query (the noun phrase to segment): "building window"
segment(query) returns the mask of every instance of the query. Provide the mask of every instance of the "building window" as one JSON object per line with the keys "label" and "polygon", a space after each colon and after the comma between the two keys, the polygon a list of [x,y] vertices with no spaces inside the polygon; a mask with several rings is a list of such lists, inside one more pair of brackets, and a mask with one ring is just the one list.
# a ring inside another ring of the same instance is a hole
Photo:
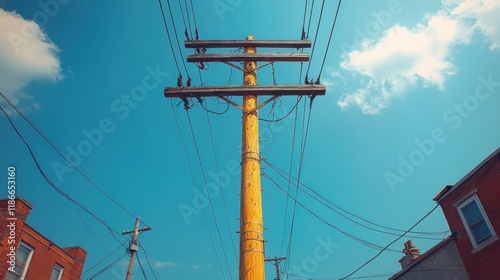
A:
{"label": "building window", "polygon": [[476,194],[466,200],[458,206],[459,213],[474,247],[475,248],[479,247],[482,244],[489,239],[495,236],[495,234],[489,221]]}
{"label": "building window", "polygon": [[34,249],[28,245],[21,241],[16,252],[16,256],[15,265],[13,268],[9,268],[7,273],[6,280],[24,280],[34,251]]}
{"label": "building window", "polygon": [[51,277],[50,280],[60,280],[62,276],[63,272],[63,267],[60,265],[56,263],[52,271]]}

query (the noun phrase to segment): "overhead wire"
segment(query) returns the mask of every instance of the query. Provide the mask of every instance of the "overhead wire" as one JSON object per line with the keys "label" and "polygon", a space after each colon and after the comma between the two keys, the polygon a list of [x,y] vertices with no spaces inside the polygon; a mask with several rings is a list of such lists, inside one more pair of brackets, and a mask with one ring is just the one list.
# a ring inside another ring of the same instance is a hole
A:
{"label": "overhead wire", "polygon": [[82,276],[89,273],[91,271],[96,267],[107,259],[111,256],[117,251],[122,248],[125,248],[124,245],[127,241],[127,240],[124,242],[118,247],[107,255],[106,256],[91,267],[85,270],[82,274]]}
{"label": "overhead wire", "polygon": [[190,0],[191,9],[192,11],[193,17],[195,28],[195,39],[198,40],[199,40],[199,37],[197,24],[196,17],[193,4],[192,0]]}
{"label": "overhead wire", "polygon": [[190,37],[192,40],[192,31],[191,22],[189,14],[189,8],[186,0],[184,0],[185,5],[186,9],[186,12],[188,23],[190,33]]}
{"label": "overhead wire", "polygon": [[[338,208],[345,212],[350,213],[329,201],[324,198],[325,197],[319,196],[326,201],[326,203],[317,198],[299,187],[299,191],[300,190],[313,199],[334,212],[346,219],[360,226],[376,232],[392,235],[399,236],[398,233],[389,232],[373,228],[362,224],[349,217],[335,209],[331,206],[327,204],[328,203],[334,205],[335,208]],[[284,171],[279,169],[268,161],[264,159],[263,161],[276,172],[284,179],[290,183],[289,178],[287,178],[287,174],[283,174],[279,171]],[[432,237],[415,236],[413,235],[408,237],[419,239],[442,240],[441,238],[430,238]],[[437,234],[442,235],[442,231]],[[362,220],[367,221],[366,218]],[[302,185],[306,185],[303,182]],[[313,191],[315,194],[320,195],[318,194]],[[396,228],[392,230],[397,230]]]}
{"label": "overhead wire", "polygon": [[[79,165],[74,163],[70,160],[67,157],[54,143],[53,141],[46,136],[15,104],[6,96],[0,91],[0,96],[24,119],[47,144],[66,162],[75,170],[87,181],[97,190],[104,196],[114,204],[133,217],[138,217],[129,210],[110,196],[100,187],[93,181],[85,170]],[[145,221],[141,223],[146,226]]]}
{"label": "overhead wire", "polygon": [[[280,185],[265,172],[263,172],[263,176],[275,185],[277,186],[280,191],[281,191],[291,199],[298,205],[319,220],[330,227],[336,230],[342,234],[354,240],[359,243],[364,245],[370,248],[380,250],[384,248],[383,246],[377,245],[361,238],[355,236],[339,228],[321,217],[302,203],[294,199],[291,194],[287,193]],[[388,249],[387,250],[399,253],[401,252],[400,250]],[[288,270],[288,268],[285,269]]]}
{"label": "overhead wire", "polygon": [[323,0],[319,16],[318,23],[314,39],[313,45],[311,51],[310,59],[306,72],[305,82],[306,84],[310,84],[312,82],[308,80],[311,63],[314,56],[315,47],[317,42],[317,38],[319,33],[320,26],[324,8],[325,0]]}
{"label": "overhead wire", "polygon": [[111,252],[111,250],[94,232],[88,225],[85,221],[80,211],[75,203],[73,203],[74,206],[80,218],[87,229],[95,239],[99,241],[107,250]]}
{"label": "overhead wire", "polygon": [[125,253],[117,259],[111,263],[109,264],[105,267],[88,278],[87,279],[87,280],[91,280],[94,279],[108,269],[118,262],[124,257],[128,254],[126,253]]}
{"label": "overhead wire", "polygon": [[211,197],[209,192],[205,174],[200,154],[197,143],[192,124],[189,112],[190,111],[186,110],[186,113],[191,133],[197,157],[202,175],[203,180],[209,203],[210,208],[215,224],[216,230],[222,249],[223,254],[229,273],[231,279],[233,279],[232,276],[232,271],[229,265],[225,248],[224,243],[222,240],[219,227],[215,213]]}
{"label": "overhead wire", "polygon": [[202,212],[209,236],[214,253],[215,253],[217,262],[222,275],[223,279],[226,279],[224,271],[222,267],[217,249],[215,245],[211,231],[205,211],[203,206],[201,202],[201,198],[194,174],[193,169],[190,162],[185,143],[180,127],[178,120],[173,103],[171,98],[171,104],[177,129],[180,136],[181,141],[183,149],[188,165],[191,177],[193,181],[194,188],[196,191],[196,193]]}
{"label": "overhead wire", "polygon": [[[170,16],[172,23],[173,28],[179,52],[181,56],[182,57],[183,57],[183,53],[180,44],[176,27],[175,22],[173,15],[171,6],[170,4],[170,0],[166,0],[168,7]],[[188,78],[188,85],[189,87],[190,80],[190,76],[187,69],[185,61],[183,59],[181,60],[186,74]]]}
{"label": "overhead wire", "polygon": [[305,149],[306,144],[309,130],[309,127],[312,109],[313,100],[311,97],[307,120],[307,124],[305,127],[305,131],[304,133],[305,109],[305,102],[304,107],[302,129],[302,136],[300,149],[299,160],[298,170],[297,177],[297,183],[295,187],[295,194],[294,196],[291,221],[289,238],[287,248],[287,255],[286,253],[287,258],[285,262],[286,268],[288,269],[290,262],[291,256],[290,258],[292,244],[293,232],[295,220],[296,206],[297,203],[298,187],[300,180]]}
{"label": "overhead wire", "polygon": [[0,105],[0,110],[4,113],[13,129],[25,145],[27,148],[39,172],[42,176],[49,184],[49,185],[61,195],[68,200],[79,206],[82,209],[89,214],[96,220],[104,226],[109,230],[111,234],[118,243],[120,243],[114,234],[114,233],[119,234],[119,232],[115,230],[111,227],[103,220],[87,208],[77,201],[70,196],[58,187],[48,176],[42,168],[31,147],[24,137],[22,135],[14,124],[7,112]]}
{"label": "overhead wire", "polygon": [[170,46],[170,47],[175,64],[178,71],[179,76],[181,76],[181,72],[179,66],[173,45],[168,27],[166,20],[166,19],[163,6],[161,0],[158,0],[158,1],[160,8],[164,25],[167,35]]}
{"label": "overhead wire", "polygon": [[426,214],[420,219],[404,233],[389,243],[381,250],[375,255],[360,266],[352,272],[350,273],[346,276],[339,279],[340,280],[346,279],[354,274],[370,263],[378,257],[390,246],[402,238],[409,232],[419,224],[426,218],[436,209],[440,206],[438,204],[434,207]]}
{"label": "overhead wire", "polygon": [[238,258],[237,256],[232,233],[228,215],[227,206],[220,176],[220,169],[218,163],[218,158],[216,152],[215,147],[212,130],[210,119],[207,110],[206,114],[208,127],[213,154],[217,172],[217,176],[219,188],[219,190],[221,194],[223,205],[226,221],[228,228],[230,238],[233,251],[236,262],[237,263],[238,262]]}
{"label": "overhead wire", "polygon": [[137,260],[138,263],[144,278],[144,280],[148,280],[148,278],[144,269],[140,260],[140,258],[138,252],[138,251],[135,253]]}
{"label": "overhead wire", "polygon": [[325,52],[318,76],[317,81],[318,84],[322,73],[322,72],[327,56],[329,49],[329,47],[334,30],[336,23],[342,0],[339,0],[335,15],[334,19],[329,36],[329,37]]}
{"label": "overhead wire", "polygon": [[[181,14],[185,29],[185,32],[186,40],[190,40],[191,33],[188,30],[188,29],[184,15],[184,12],[182,6],[181,0],[179,0],[179,7],[181,12],[179,13]],[[187,11],[187,5],[186,7],[186,13]],[[189,18],[188,21],[189,23]]]}
{"label": "overhead wire", "polygon": [[157,280],[157,277],[153,269],[148,256],[147,253],[146,249],[142,246],[143,245],[139,243],[139,247],[144,251],[144,254],[146,258],[147,263],[152,273],[154,278]]}

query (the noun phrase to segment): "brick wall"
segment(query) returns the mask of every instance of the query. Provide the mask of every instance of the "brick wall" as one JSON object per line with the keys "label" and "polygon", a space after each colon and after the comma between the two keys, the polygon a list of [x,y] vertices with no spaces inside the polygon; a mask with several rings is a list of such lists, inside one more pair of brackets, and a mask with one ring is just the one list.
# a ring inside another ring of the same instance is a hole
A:
{"label": "brick wall", "polygon": [[497,236],[500,236],[500,150],[497,150],[486,162],[466,178],[462,181],[439,201],[452,233],[456,234],[456,243],[463,262],[471,279],[478,280],[500,279],[500,239],[495,241],[473,253],[474,248],[456,207],[458,203],[471,195],[477,190],[476,194]]}
{"label": "brick wall", "polygon": [[[62,280],[79,280],[87,253],[83,248],[77,247],[61,248],[46,238],[34,229],[25,223],[27,217],[32,207],[25,200],[16,199],[16,211],[18,219],[16,222],[16,249],[21,240],[28,245],[34,248],[33,255],[30,262],[26,276],[26,280],[39,280],[50,279],[52,271],[56,263],[63,267],[63,275]],[[0,251],[0,261],[2,264],[0,274],[0,279],[5,279],[8,267],[7,259],[8,261],[9,246],[4,246],[8,241],[10,230],[6,230],[9,220],[6,219],[9,217],[7,210],[8,200],[0,200],[0,216],[1,222],[0,237],[2,244]]]}
{"label": "brick wall", "polygon": [[[9,209],[9,200],[5,199],[0,200],[0,263],[1,263],[0,270],[0,279],[5,279],[6,274],[9,266],[8,262],[11,253],[11,249],[17,249],[21,240],[22,231],[24,227],[27,218],[32,208],[33,208],[27,201],[20,199],[15,199],[15,209],[12,213],[14,214],[10,216]],[[11,222],[15,222],[15,227],[14,234],[11,234],[11,229],[8,227]],[[15,244],[11,243],[15,240]],[[16,220],[9,220],[13,218]],[[13,246],[16,248],[11,248]]]}

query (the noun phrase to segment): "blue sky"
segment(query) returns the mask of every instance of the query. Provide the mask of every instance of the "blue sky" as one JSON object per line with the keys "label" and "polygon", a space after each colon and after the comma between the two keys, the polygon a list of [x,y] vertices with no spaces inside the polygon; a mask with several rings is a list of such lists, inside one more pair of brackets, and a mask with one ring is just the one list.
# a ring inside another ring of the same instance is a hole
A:
{"label": "blue sky", "polygon": [[[175,86],[178,73],[167,38],[157,1],[46,1],[0,1],[0,90],[20,108],[33,123],[108,195],[133,214],[129,214],[108,199],[75,171],[12,109],[7,109],[17,128],[30,145],[45,172],[63,190],[119,232],[133,228],[135,214],[154,229],[141,235],[140,240],[159,279],[236,279],[238,266],[231,240],[237,241],[239,201],[239,153],[241,130],[241,112],[232,106],[224,115],[208,115],[218,163],[214,159],[206,112],[199,105],[189,110],[207,184],[212,188],[212,202],[220,233],[219,239],[210,207],[204,208],[222,271],[219,266],[202,212],[196,204],[193,176],[200,193],[206,191],[186,114],[178,100],[164,99],[164,86]],[[447,184],[454,184],[499,146],[500,62],[500,2],[492,0],[446,0],[440,1],[381,0],[373,1],[343,0],[321,80],[327,87],[327,94],[314,99],[301,174],[302,182],[337,205],[372,222],[399,229],[407,229],[434,207],[433,197]],[[85,271],[120,246],[104,226],[56,192],[39,173],[27,149],[3,115],[0,119],[2,132],[0,167],[17,166],[18,194],[34,205],[28,223],[60,246],[82,245],[88,252]],[[203,1],[193,0],[200,39],[244,39],[248,34],[260,39],[300,39],[305,1]],[[378,252],[355,241],[323,223],[297,205],[288,271],[290,279],[337,279],[347,275]],[[271,124],[261,122],[261,154],[271,164],[297,175],[302,124],[310,101],[304,99],[293,113],[282,121]],[[266,257],[285,255],[292,212],[285,213],[286,196],[269,180],[262,178],[263,193]],[[320,217],[343,231],[383,247],[397,237],[359,227],[300,192],[297,200]],[[309,75],[316,79],[323,58],[337,1],[326,1]],[[396,273],[402,253],[387,251],[352,277]],[[211,62],[209,70],[202,71],[204,83],[212,86],[242,83],[241,73]],[[300,63],[275,65],[276,81],[280,84],[298,84]],[[296,103],[296,97],[283,97],[273,108],[270,104],[260,110],[260,117],[284,117]],[[441,211],[437,210],[414,229],[423,232],[439,232],[449,229]],[[127,261],[121,260],[96,279],[123,279]],[[171,2],[180,42],[184,40],[182,19],[177,0]],[[267,67],[258,72],[258,84],[273,84],[271,69]],[[269,165],[263,164],[264,172],[286,190],[287,184]],[[414,245],[426,251],[440,240],[413,238]],[[320,4],[316,0],[309,37],[313,39],[317,27]],[[187,65],[195,86],[201,83],[195,65]],[[206,106],[215,111],[225,111],[226,105],[209,100]],[[120,249],[94,271],[119,258],[125,251]],[[389,248],[401,251],[406,236]],[[266,263],[266,278],[273,279],[274,269]],[[218,188],[217,169],[221,173],[222,193]],[[294,123],[297,132],[291,161]],[[143,279],[136,265],[133,279]],[[147,262],[142,248],[139,252],[143,265]],[[180,135],[184,138],[187,156],[184,152]],[[440,239],[447,235],[425,235]],[[182,59],[174,45],[178,61]],[[1,100],[2,108],[10,108]]]}

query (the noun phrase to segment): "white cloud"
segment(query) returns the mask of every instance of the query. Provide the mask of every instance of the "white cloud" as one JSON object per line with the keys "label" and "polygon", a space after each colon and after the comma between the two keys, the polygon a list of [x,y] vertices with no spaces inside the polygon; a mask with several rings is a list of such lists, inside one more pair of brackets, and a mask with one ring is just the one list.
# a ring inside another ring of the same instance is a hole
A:
{"label": "white cloud", "polygon": [[[491,44],[490,49],[500,49],[500,0],[444,0],[442,9],[433,15],[427,15],[425,19],[414,27],[410,28],[396,24],[387,30],[380,39],[363,41],[359,49],[344,54],[341,69],[361,81],[361,87],[348,92],[344,92],[337,103],[344,110],[352,106],[359,107],[364,114],[378,114],[392,102],[395,98],[403,96],[408,90],[416,86],[435,87],[441,90],[445,89],[446,80],[458,71],[453,62],[453,47],[459,44],[469,44],[474,30],[480,30]],[[474,29],[470,29],[470,20],[474,25]]]}
{"label": "white cloud", "polygon": [[490,50],[500,49],[500,1],[496,0],[465,0],[457,5],[450,13],[462,19],[468,19],[473,21],[473,27],[481,32],[482,34],[490,44]]}
{"label": "white cloud", "polygon": [[37,80],[59,81],[62,77],[59,58],[57,56],[58,48],[35,22],[23,19],[20,15],[15,12],[8,12],[0,9],[0,62],[0,90],[14,102],[17,103],[21,100],[27,101],[33,103],[32,97],[22,90],[31,82]]}
{"label": "white cloud", "polygon": [[154,264],[154,267],[157,268],[161,268],[174,266],[178,265],[176,263],[168,261],[162,261],[164,262],[158,261],[157,260]]}

